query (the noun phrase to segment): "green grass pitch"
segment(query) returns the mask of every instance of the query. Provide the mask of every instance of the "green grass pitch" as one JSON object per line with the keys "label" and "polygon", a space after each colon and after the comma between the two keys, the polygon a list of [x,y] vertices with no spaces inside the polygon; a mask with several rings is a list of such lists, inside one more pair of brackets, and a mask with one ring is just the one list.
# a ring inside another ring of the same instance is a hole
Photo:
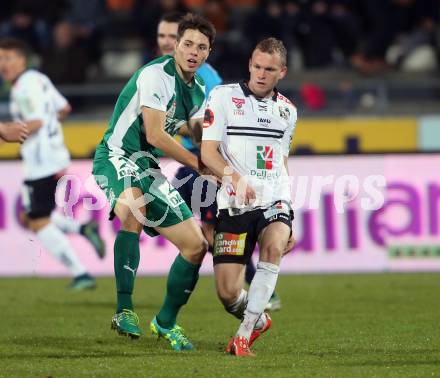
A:
{"label": "green grass pitch", "polygon": [[114,284],[111,278],[98,278],[98,289],[92,292],[72,293],[65,290],[68,279],[44,279],[38,278],[0,279],[0,377],[276,377],[427,377],[440,375],[440,317],[439,290],[440,276],[435,274],[373,274],[369,275],[312,275],[280,276],[278,290],[283,302],[283,309],[273,314],[273,328],[255,343],[256,358],[237,358],[225,354],[224,349],[229,338],[238,326],[237,320],[225,312],[217,300],[212,277],[202,277],[193,296],[181,313],[179,321],[197,348],[195,352],[173,352],[164,340],[157,341],[149,332],[148,323],[161,305],[166,281],[164,277],[138,277],[136,284],[135,303],[144,333],[138,341],[122,337],[110,330],[110,321],[114,311]]}

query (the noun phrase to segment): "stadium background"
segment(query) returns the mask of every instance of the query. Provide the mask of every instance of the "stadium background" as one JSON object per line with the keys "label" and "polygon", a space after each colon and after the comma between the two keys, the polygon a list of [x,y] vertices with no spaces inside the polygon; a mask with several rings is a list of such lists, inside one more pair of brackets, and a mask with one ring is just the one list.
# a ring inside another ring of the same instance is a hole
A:
{"label": "stadium background", "polygon": [[[73,113],[64,124],[65,141],[75,161],[69,173],[81,178],[76,184],[79,201],[73,212],[80,219],[97,218],[107,241],[108,254],[104,262],[98,261],[83,240],[72,238],[80,256],[94,274],[108,276],[112,274],[112,246],[117,225],[106,222],[105,211],[85,210],[83,199],[101,196],[87,185],[94,148],[101,138],[118,93],[133,71],[155,56],[155,28],[161,13],[174,10],[193,10],[206,15],[216,25],[218,36],[209,60],[227,83],[245,78],[249,53],[256,41],[266,36],[275,36],[284,40],[289,52],[289,73],[278,89],[297,105],[299,117],[290,162],[294,174],[305,177],[354,174],[361,178],[371,175],[383,175],[387,181],[384,205],[378,209],[366,211],[360,208],[361,195],[340,214],[333,210],[334,185],[324,189],[318,209],[300,208],[296,211],[295,230],[298,246],[282,263],[282,273],[424,272],[440,270],[440,83],[439,66],[440,44],[440,3],[436,0],[300,0],[296,1],[136,0],[15,0],[1,2],[0,35],[24,38],[34,50],[33,65],[49,75],[73,106]],[[367,314],[369,310],[351,307],[357,298],[337,301],[344,289],[362,281],[366,291],[361,294],[367,308],[369,294],[373,293],[381,304],[370,307],[379,314],[390,310],[384,302],[390,303],[396,313],[438,305],[432,301],[431,292],[438,289],[437,275],[397,276],[390,274],[372,276],[377,285],[373,290],[368,276],[335,276],[334,281],[324,275],[280,278],[280,289],[284,302],[288,302],[291,287],[304,285],[335,317],[330,301],[347,307],[347,312]],[[0,145],[0,277],[64,276],[66,272],[48,257],[36,240],[20,226],[17,215],[21,180],[18,145]],[[420,323],[406,339],[392,339],[414,319],[393,318],[388,324],[396,324],[395,333],[384,340],[375,339],[373,343],[385,345],[380,356],[366,346],[361,353],[369,358],[383,361],[383,365],[367,364],[371,370],[330,370],[328,375],[385,375],[387,364],[395,368],[396,375],[424,376],[438,373],[437,345],[418,343],[405,356],[407,363],[392,365],[393,346],[418,339],[415,335],[432,336],[437,312],[433,308]],[[142,258],[139,273],[147,275],[164,275],[177,251],[161,238],[150,239],[144,235],[141,246]],[[34,281],[2,279],[2,306],[11,287],[37,296],[60,281],[41,286]],[[0,118],[8,120],[8,83],[1,82]],[[89,296],[85,301],[73,300],[79,313],[98,298]],[[323,349],[316,341],[315,350],[332,351],[338,341],[330,339]],[[265,372],[290,376],[290,365]],[[111,302],[111,280],[101,282]],[[333,300],[318,296],[316,289],[325,292],[328,287]],[[202,272],[208,274],[213,270],[208,256]],[[170,176],[177,165],[163,160]],[[59,305],[68,311],[73,308],[68,298]],[[8,314],[11,318],[24,308],[13,308]],[[28,345],[14,344],[17,351],[27,350]],[[409,356],[418,348],[422,350],[413,361]],[[410,299],[414,307],[406,308],[404,298]],[[48,368],[38,372],[53,372],[48,356]],[[6,333],[2,347],[11,342]],[[155,286],[163,289],[164,278]],[[202,287],[213,285],[202,280]],[[215,303],[214,292],[208,301]],[[310,369],[311,376],[321,371]],[[152,281],[143,286],[147,292]],[[297,303],[307,299],[294,297]],[[291,321],[285,313],[283,320]]]}

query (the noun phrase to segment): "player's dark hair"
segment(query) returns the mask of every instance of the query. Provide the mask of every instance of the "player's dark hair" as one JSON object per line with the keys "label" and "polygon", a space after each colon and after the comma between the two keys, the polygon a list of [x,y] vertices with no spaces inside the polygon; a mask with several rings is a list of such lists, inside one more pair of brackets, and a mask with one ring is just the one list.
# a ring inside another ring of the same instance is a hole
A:
{"label": "player's dark hair", "polygon": [[159,22],[178,23],[183,19],[184,15],[182,12],[170,12],[163,14],[160,19]]}
{"label": "player's dark hair", "polygon": [[214,25],[209,21],[203,17],[197,14],[192,13],[188,13],[180,20],[178,28],[177,39],[179,41],[187,29],[197,30],[206,36],[209,40],[210,47],[212,47],[215,38],[216,32]]}
{"label": "player's dark hair", "polygon": [[0,49],[9,50],[13,50],[15,51],[19,54],[26,58],[30,55],[30,50],[27,44],[23,41],[19,39],[13,38],[8,38],[10,37],[6,38],[2,38],[0,41]]}
{"label": "player's dark hair", "polygon": [[270,54],[278,53],[279,54],[281,58],[282,64],[284,67],[287,63],[287,51],[282,41],[272,37],[263,40],[259,42],[256,46],[254,50],[259,50],[262,52]]}

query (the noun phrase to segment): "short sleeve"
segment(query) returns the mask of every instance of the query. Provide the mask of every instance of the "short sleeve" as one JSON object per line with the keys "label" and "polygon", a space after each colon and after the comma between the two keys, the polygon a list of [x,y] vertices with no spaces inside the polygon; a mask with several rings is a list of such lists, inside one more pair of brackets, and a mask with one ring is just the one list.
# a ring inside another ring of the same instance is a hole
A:
{"label": "short sleeve", "polygon": [[20,83],[21,89],[15,93],[14,98],[16,108],[20,116],[20,119],[24,121],[41,120],[45,119],[46,115],[47,101],[49,89],[46,82],[45,84],[42,79],[36,76],[28,77],[23,83]]}
{"label": "short sleeve", "polygon": [[293,108],[293,111],[290,116],[289,121],[289,127],[286,129],[282,139],[282,143],[283,155],[287,157],[289,156],[290,148],[294,133],[296,125],[297,115],[296,108]]}
{"label": "short sleeve", "polygon": [[140,74],[136,82],[138,93],[139,91],[139,106],[143,108],[143,106],[166,112],[168,103],[170,99],[163,76],[163,72],[154,67],[146,67]]}
{"label": "short sleeve", "polygon": [[227,111],[225,105],[223,101],[225,94],[225,87],[220,86],[211,91],[210,95],[207,102],[204,115],[203,128],[203,133],[202,140],[209,140],[222,141],[223,139],[225,129],[227,122]]}

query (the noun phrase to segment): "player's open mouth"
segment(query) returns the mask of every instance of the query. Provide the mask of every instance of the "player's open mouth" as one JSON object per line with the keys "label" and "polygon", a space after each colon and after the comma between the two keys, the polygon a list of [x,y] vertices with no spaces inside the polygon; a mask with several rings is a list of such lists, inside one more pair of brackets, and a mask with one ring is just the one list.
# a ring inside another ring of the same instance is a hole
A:
{"label": "player's open mouth", "polygon": [[187,61],[190,68],[192,68],[196,66],[197,64],[197,60],[193,59],[188,59]]}

